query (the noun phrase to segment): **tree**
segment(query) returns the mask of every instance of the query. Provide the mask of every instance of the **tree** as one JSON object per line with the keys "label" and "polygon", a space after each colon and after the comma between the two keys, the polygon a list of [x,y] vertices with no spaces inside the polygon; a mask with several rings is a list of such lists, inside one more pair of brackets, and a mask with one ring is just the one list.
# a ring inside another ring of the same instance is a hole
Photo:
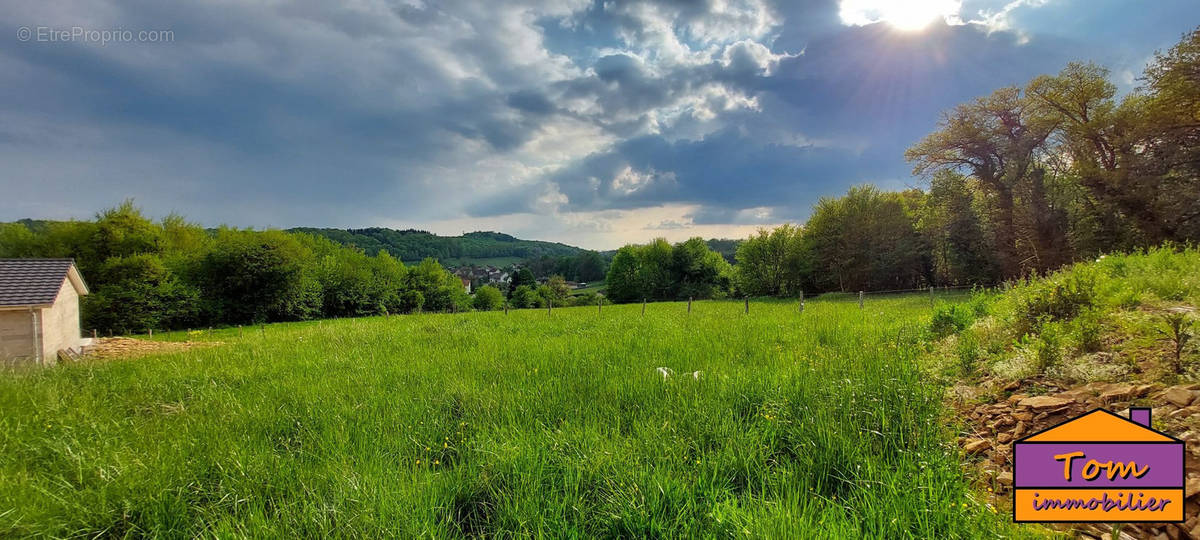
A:
{"label": "tree", "polygon": [[97,260],[103,260],[113,256],[124,256],[145,253],[153,253],[159,250],[160,229],[148,219],[143,216],[140,210],[134,206],[132,200],[126,200],[117,207],[105,210],[97,215],[96,228],[92,241],[95,248]]}
{"label": "tree", "polygon": [[530,308],[537,308],[544,307],[545,299],[541,296],[529,285],[519,285],[513,292],[510,302],[514,307],[519,309]]}
{"label": "tree", "polygon": [[435,260],[431,258],[427,258],[410,270],[408,276],[408,287],[420,293],[424,301],[423,309],[427,311],[439,311],[464,310],[470,307],[470,298],[458,277],[446,270]]}
{"label": "tree", "polygon": [[110,257],[95,276],[95,281],[102,284],[82,299],[82,324],[85,328],[108,329],[117,331],[174,328],[197,323],[199,315],[198,302],[199,292],[195,288],[181,282],[172,275],[156,254],[137,254],[124,257]]}
{"label": "tree", "polygon": [[1143,174],[1159,174],[1162,179],[1157,191],[1156,206],[1164,224],[1163,237],[1179,241],[1197,241],[1200,237],[1200,27],[1183,37],[1179,43],[1165,53],[1157,52],[1143,74],[1144,87],[1140,90],[1146,97],[1139,102],[1147,124],[1136,148],[1142,158]]}
{"label": "tree", "polygon": [[801,228],[787,223],[771,230],[762,229],[738,245],[736,253],[735,279],[738,289],[744,294],[759,296],[783,296],[797,293],[802,286],[803,274],[803,262],[801,258],[802,234]]}
{"label": "tree", "polygon": [[818,289],[847,291],[900,289],[928,285],[931,269],[928,248],[916,230],[916,217],[913,210],[922,204],[924,195],[918,192],[884,193],[871,186],[859,186],[850,189],[846,196],[839,198],[824,198],[819,201],[808,222],[803,236],[804,252],[810,262],[813,282]]}
{"label": "tree", "polygon": [[602,255],[594,251],[586,251],[576,256],[576,281],[589,282],[596,281],[604,279],[607,271],[607,263]]}
{"label": "tree", "polygon": [[[1159,243],[1167,233],[1164,227],[1165,219],[1154,200],[1161,197],[1159,176],[1139,174],[1139,147],[1143,146],[1142,136],[1144,117],[1141,97],[1136,96],[1119,104],[1115,100],[1116,87],[1108,79],[1108,70],[1094,64],[1072,62],[1058,74],[1038,76],[1028,84],[1026,94],[1037,108],[1037,112],[1057,125],[1053,138],[1056,148],[1049,155],[1063,155],[1069,158],[1058,173],[1086,190],[1087,200],[1076,204],[1076,214],[1081,205],[1094,215],[1092,223],[1116,223],[1118,229],[1139,231],[1142,242]],[[1127,235],[1110,233],[1107,248],[1131,246],[1121,240]]]}
{"label": "tree", "polygon": [[0,258],[15,258],[34,257],[40,252],[37,243],[37,237],[23,223],[2,223],[0,227]]}
{"label": "tree", "polygon": [[526,268],[519,268],[514,271],[509,286],[509,298],[511,299],[516,289],[523,285],[531,287],[536,286],[536,279],[531,271]]}
{"label": "tree", "polygon": [[308,268],[313,254],[293,236],[276,230],[259,232],[224,229],[218,232],[213,248],[200,263],[202,276],[201,290],[215,312],[213,319],[239,323],[307,319],[320,313],[321,301],[321,286]]}
{"label": "tree", "polygon": [[1061,250],[1054,249],[1054,229],[1042,227],[1024,243],[1018,232],[1016,206],[1019,196],[1024,195],[1035,216],[1044,216],[1045,192],[1042,186],[1044,172],[1035,158],[1057,126],[1053,119],[1037,113],[1040,108],[1017,87],[1007,87],[969,103],[960,105],[945,115],[934,132],[906,151],[905,158],[914,163],[914,175],[930,175],[940,170],[967,170],[976,178],[988,196],[999,267],[1007,278],[1019,275],[1023,266],[1021,254],[1023,245],[1035,267],[1041,269],[1053,267]]}
{"label": "tree", "polygon": [[673,287],[673,296],[678,299],[691,298],[704,299],[722,295],[729,287],[732,268],[720,254],[710,249],[702,238],[695,237],[674,246],[672,251],[671,272]]}
{"label": "tree", "polygon": [[647,296],[643,296],[645,288],[641,282],[641,274],[639,270],[639,247],[634,245],[628,245],[619,249],[615,255],[610,265],[606,280],[608,298],[617,303],[640,301]]}
{"label": "tree", "polygon": [[674,299],[673,289],[674,283],[671,273],[671,266],[673,255],[673,247],[663,238],[656,238],[648,244],[639,247],[638,256],[641,260],[638,266],[638,279],[643,297],[654,299]]}
{"label": "tree", "polygon": [[695,238],[673,245],[660,238],[646,245],[627,245],[618,250],[611,263],[606,281],[608,298],[615,302],[632,302],[644,299],[671,300],[691,297],[696,298],[708,298],[725,294],[729,287],[731,271],[729,266],[719,254],[710,250],[702,238]]}
{"label": "tree", "polygon": [[952,171],[939,171],[932,176],[928,200],[921,210],[918,228],[928,244],[934,270],[933,284],[991,284],[998,280],[998,276],[991,257],[992,247],[985,232],[983,220],[978,211],[976,199],[967,177]]}
{"label": "tree", "polygon": [[563,276],[559,275],[552,275],[547,280],[546,285],[550,291],[551,298],[556,301],[555,305],[560,305],[562,301],[568,297],[571,289],[567,284]]}
{"label": "tree", "polygon": [[504,306],[505,298],[499,289],[490,285],[486,285],[475,290],[473,301],[473,306],[476,310],[485,311],[495,310]]}

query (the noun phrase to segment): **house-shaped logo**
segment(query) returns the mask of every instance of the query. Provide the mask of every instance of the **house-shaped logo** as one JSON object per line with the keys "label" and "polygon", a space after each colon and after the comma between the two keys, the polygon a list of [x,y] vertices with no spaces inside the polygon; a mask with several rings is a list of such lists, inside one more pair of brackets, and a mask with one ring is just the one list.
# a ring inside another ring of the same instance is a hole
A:
{"label": "house-shaped logo", "polygon": [[1185,473],[1183,441],[1150,429],[1150,408],[1132,408],[1128,419],[1103,409],[1098,409],[1019,440],[1014,445],[1014,522],[1183,522]]}

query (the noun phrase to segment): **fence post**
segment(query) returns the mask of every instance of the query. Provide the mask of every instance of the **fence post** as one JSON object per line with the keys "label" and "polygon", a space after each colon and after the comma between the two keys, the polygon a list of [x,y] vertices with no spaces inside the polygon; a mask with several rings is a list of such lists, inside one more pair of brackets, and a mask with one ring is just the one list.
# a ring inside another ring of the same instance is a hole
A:
{"label": "fence post", "polygon": [[507,315],[509,310],[509,307],[507,303],[505,303],[504,308],[504,314]]}
{"label": "fence post", "polygon": [[148,338],[153,338],[153,330],[152,328],[148,328]]}
{"label": "fence post", "polygon": [[687,307],[687,312],[690,314],[692,310],[692,302],[693,298],[689,295]]}
{"label": "fence post", "polygon": [[861,310],[864,306],[864,291],[859,291],[858,300],[859,306]]}
{"label": "fence post", "polygon": [[93,340],[97,339],[98,335],[97,329],[94,328],[92,331],[92,336]]}
{"label": "fence post", "polygon": [[805,299],[803,290],[801,290],[799,294],[799,313],[803,313],[805,305]]}
{"label": "fence post", "polygon": [[552,309],[553,301],[548,299],[547,303],[548,315],[552,313]]}
{"label": "fence post", "polygon": [[642,317],[643,316],[645,315],[647,299],[644,296],[643,300],[643,304],[641,312]]}
{"label": "fence post", "polygon": [[597,298],[597,302],[598,314],[600,314],[602,310],[602,298],[598,297]]}
{"label": "fence post", "polygon": [[749,298],[747,295],[744,299],[744,310],[745,314],[749,314],[750,305],[749,302]]}
{"label": "fence post", "polygon": [[239,337],[243,336],[243,329],[242,325],[239,324],[238,327],[238,333]]}
{"label": "fence post", "polygon": [[931,307],[934,307],[935,304],[934,287],[930,285],[929,289],[930,303]]}

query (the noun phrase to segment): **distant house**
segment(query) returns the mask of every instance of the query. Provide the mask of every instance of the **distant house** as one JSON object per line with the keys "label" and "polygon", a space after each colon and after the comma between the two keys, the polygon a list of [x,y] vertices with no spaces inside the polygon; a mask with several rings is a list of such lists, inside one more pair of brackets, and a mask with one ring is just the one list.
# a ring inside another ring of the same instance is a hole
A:
{"label": "distant house", "polygon": [[61,350],[77,351],[83,344],[80,325],[80,296],[88,294],[88,290],[72,259],[0,259],[0,361],[7,365],[31,363],[38,365],[54,365]]}
{"label": "distant house", "polygon": [[460,281],[468,294],[472,292],[471,280],[465,277],[459,276]]}

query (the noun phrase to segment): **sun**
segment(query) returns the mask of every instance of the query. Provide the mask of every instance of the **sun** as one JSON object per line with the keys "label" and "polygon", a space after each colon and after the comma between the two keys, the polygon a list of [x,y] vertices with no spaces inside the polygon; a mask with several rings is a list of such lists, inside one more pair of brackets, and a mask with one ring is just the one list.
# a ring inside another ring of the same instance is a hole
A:
{"label": "sun", "polygon": [[961,9],[961,0],[841,0],[839,4],[839,16],[846,25],[864,25],[883,22],[897,29],[905,31],[918,31],[923,29],[935,20],[956,17]]}

